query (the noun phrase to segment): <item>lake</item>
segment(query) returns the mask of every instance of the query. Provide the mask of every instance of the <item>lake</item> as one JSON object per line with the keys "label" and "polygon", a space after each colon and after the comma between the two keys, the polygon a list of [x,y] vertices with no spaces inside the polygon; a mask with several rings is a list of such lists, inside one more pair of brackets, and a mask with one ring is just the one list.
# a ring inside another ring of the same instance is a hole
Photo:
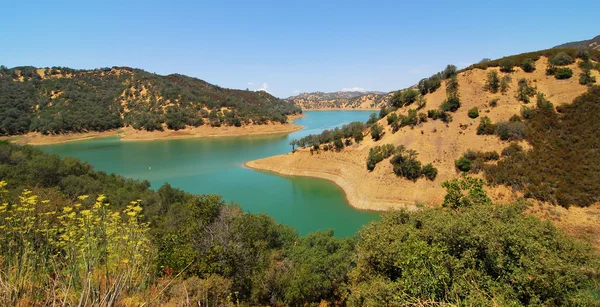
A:
{"label": "lake", "polygon": [[121,175],[131,178],[149,181],[154,190],[167,181],[172,186],[191,193],[202,194],[220,194],[227,202],[236,202],[246,211],[254,213],[266,213],[279,222],[293,226],[302,234],[318,230],[334,229],[336,236],[342,237],[351,236],[364,225],[379,218],[379,213],[357,210],[348,205],[342,190],[332,182],[315,178],[281,176],[257,171],[243,167],[244,163],[248,161],[285,153],[291,151],[290,140],[302,137],[356,121],[366,121],[373,111],[305,111],[306,116],[293,122],[306,128],[288,135],[276,135],[206,138],[179,140],[165,140],[134,142],[121,142],[118,137],[113,137],[44,146],[39,146],[42,150],[62,156],[72,156],[88,162],[98,170]]}

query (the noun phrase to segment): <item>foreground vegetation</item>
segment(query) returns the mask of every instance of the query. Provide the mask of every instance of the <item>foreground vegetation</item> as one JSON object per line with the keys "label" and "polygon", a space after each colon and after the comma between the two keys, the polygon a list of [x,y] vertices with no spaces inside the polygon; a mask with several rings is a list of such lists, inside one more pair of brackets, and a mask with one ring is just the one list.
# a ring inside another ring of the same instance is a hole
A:
{"label": "foreground vegetation", "polygon": [[217,195],[192,195],[166,185],[155,191],[149,189],[149,184],[95,171],[88,165],[72,158],[61,159],[28,146],[22,147],[2,142],[0,146],[0,169],[2,206],[0,212],[0,299],[3,305],[102,304],[135,305],[159,303],[170,305],[200,304],[204,306],[235,305],[315,305],[321,302],[354,306],[422,304],[592,306],[600,304],[592,295],[598,287],[599,260],[588,245],[566,237],[549,223],[523,214],[528,204],[492,205],[482,189],[483,181],[466,177],[444,183],[447,191],[444,207],[411,213],[402,211],[383,214],[382,221],[369,224],[353,238],[336,238],[331,231],[317,232],[301,238],[292,228],[277,223],[269,216],[244,213],[236,204],[227,204]]}
{"label": "foreground vegetation", "polygon": [[127,126],[150,131],[164,129],[163,125],[172,130],[182,129],[188,126],[198,127],[202,125],[221,126],[241,126],[247,124],[265,124],[269,122],[287,122],[287,115],[301,113],[300,109],[263,91],[256,92],[221,88],[198,79],[176,74],[164,76],[149,73],[142,70],[123,67],[117,67],[92,70],[79,70],[57,67],[41,69],[30,67],[18,67],[10,69],[0,65],[0,135],[15,135],[30,132],[40,132],[44,134],[55,134],[72,132],[103,131]]}

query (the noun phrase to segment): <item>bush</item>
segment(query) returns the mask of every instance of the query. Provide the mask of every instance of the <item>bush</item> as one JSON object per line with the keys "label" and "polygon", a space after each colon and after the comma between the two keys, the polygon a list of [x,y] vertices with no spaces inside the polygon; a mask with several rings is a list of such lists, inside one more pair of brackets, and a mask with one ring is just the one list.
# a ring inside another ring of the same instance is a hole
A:
{"label": "bush", "polygon": [[546,69],[546,75],[548,76],[555,75],[557,68],[557,67],[553,65],[549,65]]}
{"label": "bush", "polygon": [[512,59],[508,58],[503,58],[505,59],[500,60],[499,64],[501,73],[502,72],[509,73],[513,71],[514,63]]}
{"label": "bush", "polygon": [[525,131],[526,125],[521,122],[512,122],[502,122],[497,124],[496,127],[495,134],[499,136],[501,140],[521,140],[525,138]]}
{"label": "bush", "polygon": [[517,99],[525,103],[529,103],[531,97],[536,94],[536,89],[533,87],[529,86],[527,79],[523,78],[518,81],[518,88],[516,96]]}
{"label": "bush", "polygon": [[501,80],[500,83],[500,90],[503,94],[507,92],[510,87],[510,83],[512,80],[511,76],[509,75],[504,75]]}
{"label": "bush", "polygon": [[561,79],[568,79],[572,77],[573,73],[573,71],[569,68],[557,68],[554,74],[555,78],[560,80]]}
{"label": "bush", "polygon": [[380,140],[383,134],[383,130],[381,126],[378,124],[376,124],[371,127],[371,135],[372,139],[376,141]]}
{"label": "bush", "polygon": [[525,58],[521,64],[521,67],[525,72],[530,73],[534,71],[535,71],[535,62],[530,58]]}
{"label": "bush", "polygon": [[471,160],[470,160],[465,157],[462,157],[455,161],[455,165],[458,170],[464,172],[469,172],[469,171],[471,168]]}
{"label": "bush", "polygon": [[393,107],[397,107],[397,108],[410,105],[411,104],[416,101],[419,95],[419,92],[413,89],[408,89],[406,90],[398,91],[394,93],[390,99],[390,103]]}
{"label": "bush", "polygon": [[494,124],[493,125],[490,118],[486,116],[485,116],[481,118],[480,119],[480,123],[478,127],[477,128],[477,135],[490,135],[494,134],[496,128]]}
{"label": "bush", "polygon": [[404,147],[400,146],[396,149],[392,144],[385,144],[381,146],[375,146],[369,150],[369,154],[367,158],[367,168],[370,172],[375,168],[376,164],[389,157],[396,152],[402,151]]}
{"label": "bush", "polygon": [[404,153],[400,153],[394,156],[390,161],[393,166],[393,170],[396,175],[406,178],[406,179],[415,181],[422,175],[421,168],[421,162],[416,159],[417,153],[413,150],[409,150]]}
{"label": "bush", "polygon": [[440,111],[445,112],[454,112],[459,109],[461,105],[459,96],[449,96],[440,106]]}
{"label": "bush", "polygon": [[560,52],[552,58],[550,59],[550,63],[557,66],[561,66],[568,65],[574,63],[574,59],[571,56],[564,52]]}
{"label": "bush", "polygon": [[554,108],[553,104],[547,99],[546,99],[544,94],[542,93],[537,93],[536,104],[538,108],[538,109],[553,110]]}
{"label": "bush", "polygon": [[496,107],[498,104],[499,98],[494,98],[490,100],[489,105],[491,107]]}
{"label": "bush", "polygon": [[338,151],[343,149],[344,148],[344,144],[342,140],[340,139],[335,139],[334,141],[334,145],[336,149],[337,151],[338,149]]}
{"label": "bush", "polygon": [[438,171],[431,163],[429,163],[425,165],[422,170],[423,175],[429,180],[432,181],[437,177]]}
{"label": "bush", "polygon": [[586,72],[582,72],[580,75],[579,83],[582,85],[591,85],[597,82],[595,77],[591,75],[589,71]]}
{"label": "bush", "polygon": [[522,106],[521,109],[521,116],[525,119],[530,119],[532,115],[532,109],[530,107],[526,106]]}
{"label": "bush", "polygon": [[487,78],[484,86],[484,90],[489,91],[492,93],[497,93],[500,87],[500,79],[497,72],[495,70],[491,70],[493,71],[488,72]]}
{"label": "bush", "polygon": [[480,117],[479,116],[478,108],[477,107],[475,107],[471,108],[468,112],[468,116],[473,119],[478,118],[476,117]]}

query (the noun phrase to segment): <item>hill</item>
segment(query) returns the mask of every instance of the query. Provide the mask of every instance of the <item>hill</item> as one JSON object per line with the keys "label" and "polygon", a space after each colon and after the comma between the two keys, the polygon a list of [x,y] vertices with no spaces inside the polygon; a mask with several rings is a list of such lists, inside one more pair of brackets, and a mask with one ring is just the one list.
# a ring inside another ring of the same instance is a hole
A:
{"label": "hill", "polygon": [[389,97],[386,93],[380,92],[375,92],[339,91],[341,92],[326,93],[322,92],[304,93],[294,96],[286,98],[285,100],[290,103],[299,106],[304,110],[327,109],[378,109],[388,104]]}
{"label": "hill", "polygon": [[[290,175],[314,176],[334,181],[345,190],[349,203],[358,208],[372,210],[403,208],[414,210],[421,206],[437,207],[444,201],[442,183],[459,176],[458,161],[468,163],[467,171],[488,180],[494,186],[487,188],[494,201],[512,201],[523,196],[552,204],[587,207],[593,218],[570,224],[575,233],[600,233],[594,223],[600,226],[600,207],[596,203],[600,194],[600,172],[596,166],[600,161],[596,153],[596,137],[590,131],[599,128],[600,117],[594,102],[600,94],[597,89],[586,94],[590,86],[579,84],[587,80],[600,80],[599,65],[595,61],[575,59],[576,50],[557,50],[530,58],[535,68],[529,73],[516,64],[521,55],[490,62],[482,68],[478,65],[470,67],[445,80],[437,90],[427,91],[422,95],[417,92],[399,91],[393,101],[397,108],[380,113],[382,117],[369,123],[359,139],[340,130],[304,140],[300,146],[310,146],[289,154],[248,162],[249,167]],[[556,57],[561,58],[572,53],[572,63],[556,66]],[[495,76],[497,91],[492,92],[488,83],[490,76]],[[572,77],[566,78],[556,71],[571,71]],[[600,236],[594,235],[595,244],[600,248]],[[582,107],[569,108],[572,103]],[[566,212],[580,212],[575,208]]]}
{"label": "hill", "polygon": [[127,67],[118,67],[88,70],[78,70],[61,67],[46,68],[24,67],[17,67],[10,69],[0,66],[0,135],[17,135],[35,131],[44,134],[57,134],[102,131],[125,127],[148,131],[179,130],[188,127],[210,126],[214,127],[229,126],[236,127],[274,123],[286,123],[288,115],[300,113],[300,109],[263,91],[256,92],[222,88],[199,79],[177,74],[163,76]]}
{"label": "hill", "polygon": [[573,42],[566,43],[555,47],[553,48],[577,48],[575,49],[583,48],[587,48],[600,51],[600,35],[597,36],[589,40],[585,40],[581,41]]}

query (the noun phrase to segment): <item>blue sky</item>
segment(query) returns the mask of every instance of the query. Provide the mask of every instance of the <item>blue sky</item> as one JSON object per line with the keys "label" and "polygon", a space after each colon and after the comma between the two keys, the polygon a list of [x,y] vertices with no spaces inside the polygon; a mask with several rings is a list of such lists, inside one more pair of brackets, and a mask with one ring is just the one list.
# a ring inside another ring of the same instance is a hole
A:
{"label": "blue sky", "polygon": [[495,58],[512,54],[548,48],[569,41],[588,39],[600,34],[600,1],[492,1],[412,1],[406,4],[399,1],[220,1],[28,1],[4,0],[0,3],[0,63],[9,67],[25,65],[41,66],[66,66],[76,68],[92,68],[112,66],[130,66],[161,74],[180,73],[196,77],[224,87],[256,90],[262,88],[279,97],[285,97],[306,91],[334,91],[353,88],[390,91],[409,86],[452,63],[462,67],[486,57]]}

